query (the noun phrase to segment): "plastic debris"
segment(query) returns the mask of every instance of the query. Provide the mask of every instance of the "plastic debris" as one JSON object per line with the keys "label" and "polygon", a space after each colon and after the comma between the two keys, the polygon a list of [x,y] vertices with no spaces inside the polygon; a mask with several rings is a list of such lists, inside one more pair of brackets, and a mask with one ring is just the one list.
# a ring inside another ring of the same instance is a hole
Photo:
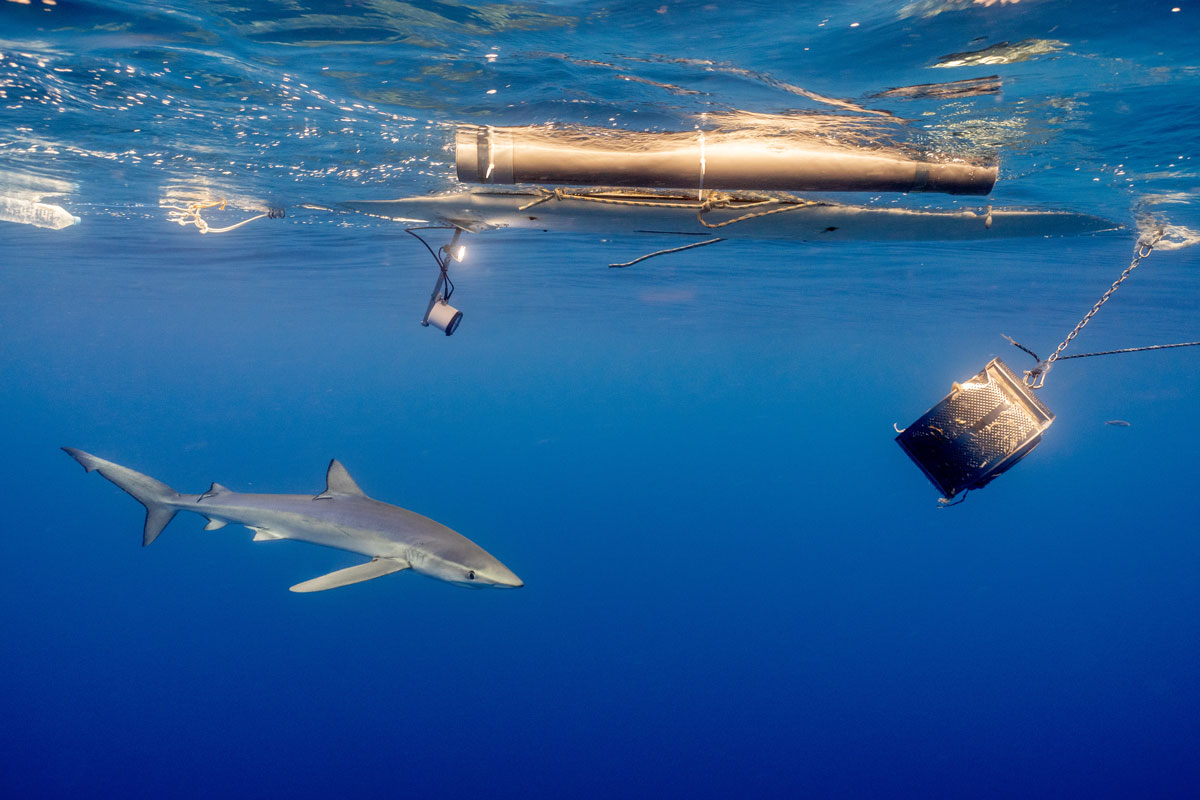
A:
{"label": "plastic debris", "polygon": [[12,197],[0,196],[0,221],[4,221],[57,230],[80,223],[80,219],[61,207]]}

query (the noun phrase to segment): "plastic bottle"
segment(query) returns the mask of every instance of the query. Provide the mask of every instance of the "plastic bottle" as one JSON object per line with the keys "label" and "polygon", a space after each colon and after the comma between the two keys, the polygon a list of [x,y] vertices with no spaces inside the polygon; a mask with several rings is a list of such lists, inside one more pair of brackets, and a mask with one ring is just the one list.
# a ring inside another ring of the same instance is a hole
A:
{"label": "plastic bottle", "polygon": [[80,218],[71,214],[60,206],[50,205],[12,197],[0,196],[0,221],[5,221],[58,230],[80,222]]}

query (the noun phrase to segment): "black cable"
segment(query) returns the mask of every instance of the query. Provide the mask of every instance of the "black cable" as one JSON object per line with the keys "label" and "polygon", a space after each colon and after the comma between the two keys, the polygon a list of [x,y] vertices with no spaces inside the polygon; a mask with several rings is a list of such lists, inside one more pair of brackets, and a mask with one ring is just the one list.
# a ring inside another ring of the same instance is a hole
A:
{"label": "black cable", "polygon": [[1200,345],[1200,341],[1190,342],[1147,346],[1089,353],[1060,356],[1058,360],[1062,360],[1114,354],[1138,352],[1152,350],[1165,349],[1181,347],[1196,346]]}
{"label": "black cable", "polygon": [[1009,341],[1011,344],[1030,355],[1036,360],[1040,362],[1041,360],[1039,356],[1035,352],[1016,341],[1011,337],[1005,334],[1001,334],[1003,338]]}
{"label": "black cable", "polygon": [[412,228],[405,229],[407,233],[413,236],[424,245],[439,266],[439,268],[445,270],[441,260],[436,253],[422,237],[414,232],[415,230],[434,229],[436,228],[432,227]]}
{"label": "black cable", "polygon": [[442,296],[442,301],[448,303],[456,287],[448,274],[448,267],[451,256],[448,251],[444,253],[444,257],[440,257],[426,241],[414,231],[419,230],[457,230],[456,226],[421,226],[413,228],[407,228],[406,232],[419,240],[434,258],[442,274],[446,288]]}
{"label": "black cable", "polygon": [[415,230],[461,230],[454,225],[419,225],[415,228],[404,228],[404,233],[408,234],[418,241],[422,243],[436,262],[444,280],[446,289],[442,295],[442,302],[450,302],[450,295],[454,294],[454,282],[450,278],[450,262],[451,256],[449,251],[444,251],[444,255],[438,255],[426,240],[422,239],[420,235],[412,232]]}
{"label": "black cable", "polygon": [[964,502],[969,494],[970,488],[966,489],[958,500],[949,501],[945,498],[939,499],[939,508],[943,509],[955,506]]}

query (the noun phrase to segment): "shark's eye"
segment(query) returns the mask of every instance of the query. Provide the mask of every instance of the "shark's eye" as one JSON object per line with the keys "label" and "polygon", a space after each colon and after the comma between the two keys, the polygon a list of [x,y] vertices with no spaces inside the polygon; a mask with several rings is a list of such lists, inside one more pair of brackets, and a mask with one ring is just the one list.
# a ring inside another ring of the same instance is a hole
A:
{"label": "shark's eye", "polygon": [[470,580],[475,580],[475,573],[473,570],[469,570],[467,574],[467,579]]}

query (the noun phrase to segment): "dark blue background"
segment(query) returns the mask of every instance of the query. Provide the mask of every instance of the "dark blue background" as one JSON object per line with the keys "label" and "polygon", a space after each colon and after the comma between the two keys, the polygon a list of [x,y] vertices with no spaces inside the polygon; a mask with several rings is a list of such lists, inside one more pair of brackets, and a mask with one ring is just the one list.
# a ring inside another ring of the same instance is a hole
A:
{"label": "dark blue background", "polygon": [[[1021,262],[1031,246],[915,246],[822,248],[732,242],[615,272],[603,263],[659,242],[500,233],[475,239],[457,282],[466,322],[451,340],[415,324],[433,270],[416,243],[391,233],[298,233],[286,224],[218,237],[159,232],[102,269],[84,255],[92,240],[125,235],[119,222],[54,233],[21,231],[13,238],[38,268],[6,269],[2,374],[7,438],[3,602],[7,660],[5,774],[20,793],[215,794],[700,794],[966,795],[1179,793],[1196,775],[1196,597],[1194,352],[1063,362],[1041,395],[1059,416],[1042,446],[1013,472],[949,511],[892,440],[891,422],[907,423],[995,353],[1024,365],[998,332],[1049,343],[1128,255],[1126,236],[1039,242],[1036,251],[1063,264],[1096,264],[1051,276]],[[293,543],[254,543],[236,526],[205,534],[200,517],[179,517],[152,548],[139,551],[141,507],[57,451],[62,444],[84,447],[194,493],[215,479],[241,491],[318,491],[328,458],[339,457],[371,495],[432,515],[481,542],[527,581],[520,592],[466,592],[409,573],[311,597],[287,593],[290,584],[357,561],[355,556]],[[1086,334],[1096,346],[1141,344],[1185,323],[1183,312],[1146,307],[1158,287],[1188,282],[1181,257],[1157,253]],[[755,281],[740,282],[727,268],[762,258]],[[154,254],[167,248],[188,265],[158,270]],[[330,270],[319,276],[293,268],[300,259]]]}

